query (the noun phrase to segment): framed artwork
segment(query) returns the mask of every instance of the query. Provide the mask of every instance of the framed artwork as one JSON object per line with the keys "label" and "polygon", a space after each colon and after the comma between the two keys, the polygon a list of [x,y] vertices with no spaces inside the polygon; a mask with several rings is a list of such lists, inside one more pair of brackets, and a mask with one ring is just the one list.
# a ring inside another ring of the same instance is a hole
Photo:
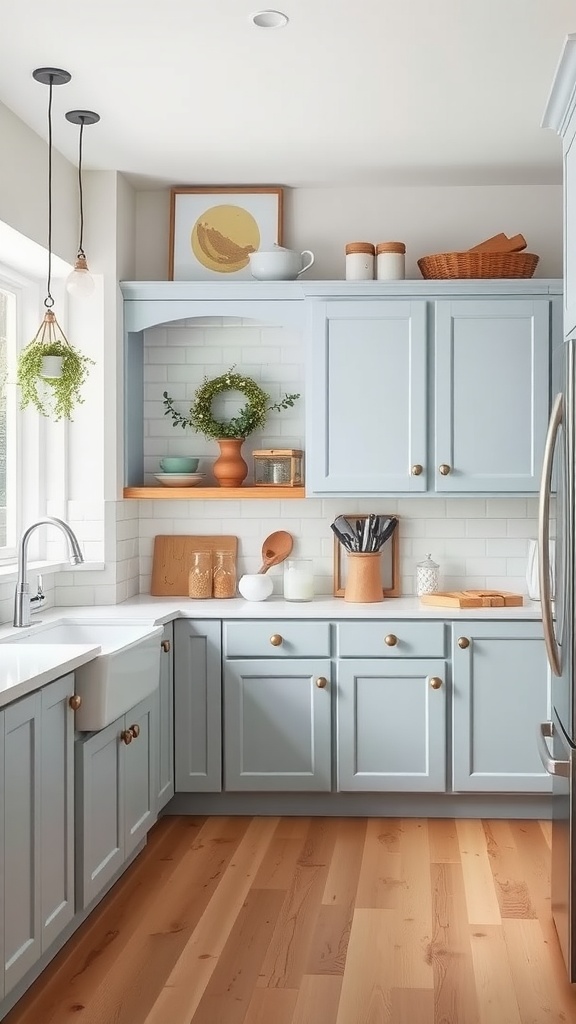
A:
{"label": "framed artwork", "polygon": [[[389,539],[382,548],[381,561],[381,566],[383,597],[401,597],[400,578],[399,545],[398,537],[399,533],[399,524]],[[333,596],[338,597],[344,597],[347,574],[347,551],[334,536],[334,549]],[[349,518],[364,520],[369,514],[352,513]]]}
{"label": "framed artwork", "polygon": [[169,279],[174,280],[200,280],[233,278],[250,279],[249,256],[253,251],[270,249],[274,243],[282,244],[283,214],[283,189],[278,187],[254,186],[238,187],[232,186],[172,187],[170,197],[170,224]]}

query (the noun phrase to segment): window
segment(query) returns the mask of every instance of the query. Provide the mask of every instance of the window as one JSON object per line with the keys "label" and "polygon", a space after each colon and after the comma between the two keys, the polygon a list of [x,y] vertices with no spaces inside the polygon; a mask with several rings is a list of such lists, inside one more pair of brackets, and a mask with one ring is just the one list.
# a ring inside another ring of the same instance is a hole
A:
{"label": "window", "polygon": [[6,557],[13,553],[16,543],[16,524],[18,504],[16,476],[16,466],[18,446],[17,439],[17,423],[14,396],[10,395],[8,380],[15,370],[17,337],[16,327],[17,319],[17,295],[13,290],[9,290],[0,279],[0,557]]}

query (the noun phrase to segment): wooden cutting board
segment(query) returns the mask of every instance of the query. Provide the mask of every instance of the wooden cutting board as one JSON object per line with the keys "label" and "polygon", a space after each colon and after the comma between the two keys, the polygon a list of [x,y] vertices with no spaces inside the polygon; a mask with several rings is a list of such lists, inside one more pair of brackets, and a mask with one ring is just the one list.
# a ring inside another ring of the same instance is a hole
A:
{"label": "wooden cutting board", "polygon": [[425,604],[448,607],[471,608],[494,607],[515,607],[522,606],[524,602],[523,595],[511,592],[488,590],[467,590],[463,591],[441,592],[424,595],[419,599]]}
{"label": "wooden cutting board", "polygon": [[154,596],[188,596],[188,576],[191,563],[192,552],[209,550],[213,552],[219,550],[232,552],[236,563],[238,538],[234,536],[157,535],[154,539],[153,561],[150,594]]}

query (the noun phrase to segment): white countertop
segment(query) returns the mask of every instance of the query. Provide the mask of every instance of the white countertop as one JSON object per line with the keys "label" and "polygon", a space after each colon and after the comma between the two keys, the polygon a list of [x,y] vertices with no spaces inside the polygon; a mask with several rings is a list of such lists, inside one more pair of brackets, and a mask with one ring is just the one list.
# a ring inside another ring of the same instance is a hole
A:
{"label": "white countertop", "polygon": [[0,706],[7,704],[80,667],[100,653],[100,647],[92,645],[71,645],[9,644],[0,645]]}
{"label": "white countertop", "polygon": [[[261,602],[250,602],[240,598],[225,600],[193,600],[183,597],[163,598],[140,595],[120,604],[107,606],[60,607],[42,611],[41,617],[24,630],[8,624],[0,627],[0,675],[0,707],[79,667],[100,653],[100,647],[87,645],[25,644],[24,637],[35,631],[35,626],[65,618],[113,623],[119,621],[136,623],[163,624],[175,618],[276,620],[283,619],[378,620],[411,619],[457,621],[462,620],[541,620],[540,603],[526,600],[524,606],[508,608],[460,609],[423,605],[416,597],[392,598],[371,604],[355,604],[329,596],[315,598],[309,602],[290,602],[281,597],[273,597]],[[10,637],[18,638],[19,644],[10,645]]]}

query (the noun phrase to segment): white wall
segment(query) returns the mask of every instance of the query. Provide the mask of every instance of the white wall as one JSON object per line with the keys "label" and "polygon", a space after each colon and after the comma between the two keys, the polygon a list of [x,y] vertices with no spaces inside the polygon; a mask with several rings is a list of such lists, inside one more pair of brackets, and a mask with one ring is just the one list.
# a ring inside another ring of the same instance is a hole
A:
{"label": "white wall", "polygon": [[[45,247],[47,243],[47,143],[0,102],[0,220],[34,241]],[[78,241],[78,193],[76,168],[53,148],[52,219],[53,232],[52,251],[69,262],[74,262]],[[45,92],[39,91],[39,101],[48,102],[48,87]],[[53,126],[59,115],[53,114]]]}
{"label": "white wall", "polygon": [[[513,186],[302,188],[285,190],[284,244],[297,250],[312,249],[317,260],[306,276],[310,279],[336,280],[344,278],[344,251],[346,242],[358,240],[372,241],[401,240],[407,245],[406,277],[421,279],[416,259],[430,253],[465,249],[501,231],[511,235],[521,232],[526,238],[529,251],[541,255],[536,277],[562,277],[562,185]],[[169,220],[169,191],[145,191],[136,194],[136,280],[164,280],[168,278]]]}

